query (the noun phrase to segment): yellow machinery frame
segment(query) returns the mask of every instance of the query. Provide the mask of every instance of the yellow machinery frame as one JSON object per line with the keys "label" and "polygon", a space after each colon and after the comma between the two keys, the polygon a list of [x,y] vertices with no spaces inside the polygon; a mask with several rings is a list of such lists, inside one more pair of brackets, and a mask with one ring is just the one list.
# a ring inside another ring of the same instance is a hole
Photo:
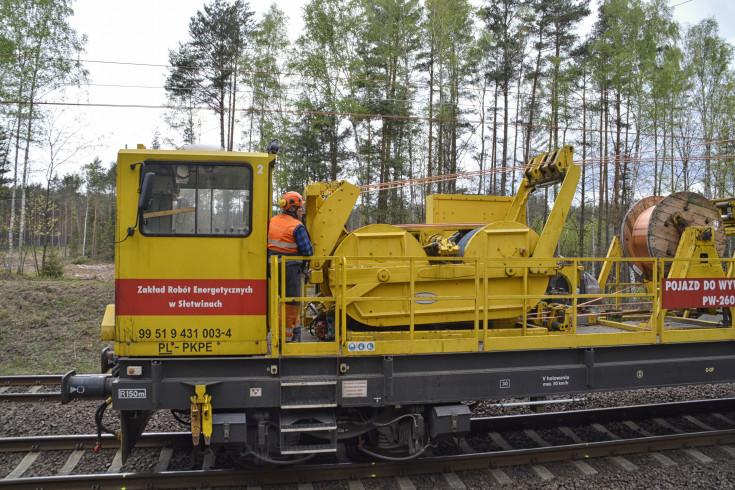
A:
{"label": "yellow machinery frame", "polygon": [[[327,355],[354,356],[516,350],[719,340],[735,340],[735,328],[692,328],[664,327],[671,315],[661,308],[660,285],[665,261],[653,258],[654,278],[629,292],[620,287],[619,263],[641,259],[624,259],[618,242],[614,240],[606,259],[565,259],[562,264],[553,255],[579,180],[580,168],[572,163],[571,147],[536,157],[525,171],[521,187],[511,202],[500,200],[506,219],[483,227],[477,240],[478,252],[461,257],[453,255],[451,241],[435,239],[457,230],[459,224],[433,223],[428,228],[412,225],[358,231],[364,236],[394,234],[419,252],[406,254],[385,253],[385,247],[365,247],[366,253],[339,253],[339,247],[349,240],[344,226],[360,193],[357,187],[345,182],[313,184],[306,189],[307,223],[314,245],[311,282],[321,288],[321,295],[287,298],[274,279],[266,283],[266,250],[267,224],[271,214],[271,172],[276,156],[263,153],[231,153],[200,151],[152,151],[141,148],[121,151],[118,163],[118,212],[116,244],[116,279],[118,286],[124,281],[133,281],[136,286],[158,281],[170,285],[177,281],[243,281],[261,288],[263,311],[248,315],[169,315],[124,314],[109,306],[102,323],[102,339],[114,340],[116,356],[204,355],[320,356]],[[144,162],[172,162],[242,164],[252,169],[252,230],[245,238],[152,236],[129,232],[139,215],[131,196],[137,197]],[[563,270],[572,284],[579,284],[579,272],[593,261],[602,261],[601,285],[614,271],[616,278],[612,293],[580,295],[572,288],[567,307],[550,306],[547,310],[567,323],[564,330],[556,331],[533,319],[531,308],[542,298],[548,278]],[[304,305],[315,302],[335,315],[335,341],[286,344],[277,323],[286,302],[294,300]],[[735,259],[718,259],[697,229],[689,229],[683,236],[668,277],[735,277]],[[613,321],[610,312],[593,313],[586,325],[579,324],[578,307],[599,298],[611,304],[643,297],[655,306],[646,322]],[[525,206],[533,189],[562,181],[557,200],[540,236],[522,224]],[[398,304],[404,306],[400,328],[389,325],[367,331],[352,331],[347,328],[347,312],[361,305],[390,312]],[[155,339],[155,333],[215,327],[232,331],[228,338],[204,339],[199,333],[185,342],[209,343],[206,352],[183,352],[174,350],[181,339]],[[449,314],[436,314],[437,329],[420,328],[418,319],[427,303],[439,303]],[[450,286],[430,296],[423,294],[425,284],[446,281]],[[427,256],[421,247],[436,245],[440,251],[437,256]],[[403,289],[379,291],[382,285],[398,282]],[[283,275],[283,265],[272,261],[270,270]],[[462,281],[462,288],[451,287],[453,280]],[[140,337],[149,329],[153,338]],[[195,403],[206,405],[201,396]]]}
{"label": "yellow machinery frame", "polygon": [[[635,292],[621,292],[618,286],[612,292],[600,294],[573,294],[557,297],[571,299],[571,328],[566,331],[552,331],[520,319],[517,325],[500,328],[483,316],[479,307],[475,311],[475,319],[467,329],[418,331],[412,323],[406,331],[387,331],[353,332],[347,330],[346,306],[349,302],[366,300],[358,296],[351,296],[344,287],[336,287],[334,296],[321,298],[308,297],[292,298],[281,297],[281,302],[293,300],[307,302],[318,300],[335,305],[336,317],[335,340],[331,342],[318,342],[294,344],[274,344],[272,356],[315,355],[391,355],[445,352],[470,352],[647,344],[725,340],[735,340],[735,326],[725,328],[703,325],[693,328],[689,324],[665,327],[665,310],[661,310],[660,279],[656,276],[647,285],[641,282]],[[648,321],[643,323],[630,323],[608,320],[606,316],[619,315],[621,311],[614,307],[616,302],[635,301],[643,298],[656,305]],[[580,304],[601,299],[614,309],[609,313],[599,313],[589,316],[589,325],[578,326],[579,317],[574,313]],[[606,266],[616,270],[621,263],[634,263],[635,258],[584,259],[564,259],[573,273],[570,281],[576,281],[579,268],[592,263],[604,261]],[[491,260],[484,265],[472,260],[467,266],[477,268],[476,292],[480,292],[488,278],[486,272],[494,266]],[[511,265],[521,271],[534,267],[534,261],[527,259],[518,259],[512,262],[502,261],[503,266]],[[729,264],[729,273],[718,277],[733,277],[735,259],[719,259],[711,261]],[[349,258],[339,258],[338,275],[344,282],[348,268],[344,265]],[[510,295],[498,296],[510,300],[535,300],[532,294]],[[373,349],[350,349],[350,344],[373,343]],[[655,271],[662,270],[661,260],[653,259]],[[271,319],[277,318],[277,304],[272,304]],[[442,298],[451,301],[470,298],[458,296]],[[271,294],[277,295],[277,285],[271,284]],[[410,295],[400,299],[410,303]],[[414,262],[417,258],[406,258],[406,262]],[[278,324],[271,322],[272,331]],[[676,259],[684,264],[688,259]],[[385,298],[389,302],[397,298]]]}

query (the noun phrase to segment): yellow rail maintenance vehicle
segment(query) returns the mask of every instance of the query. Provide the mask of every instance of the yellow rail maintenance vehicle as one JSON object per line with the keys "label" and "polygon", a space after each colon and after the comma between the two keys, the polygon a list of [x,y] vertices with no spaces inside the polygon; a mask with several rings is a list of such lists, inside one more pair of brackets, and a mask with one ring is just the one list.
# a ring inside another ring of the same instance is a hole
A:
{"label": "yellow rail maintenance vehicle", "polygon": [[[419,457],[440,438],[460,438],[470,430],[471,401],[532,397],[553,398],[596,391],[735,381],[735,329],[731,321],[735,300],[735,259],[723,257],[724,233],[732,228],[730,206],[689,193],[647,200],[633,208],[605,258],[563,258],[554,255],[581,176],[570,146],[541,155],[529,161],[515,196],[428,196],[426,223],[396,225],[372,224],[350,231],[345,226],[361,191],[349,182],[313,183],[305,188],[306,225],[314,246],[309,275],[298,298],[285,296],[285,264],[272,256],[268,278],[267,235],[272,206],[272,182],[277,150],[271,145],[264,153],[241,153],[195,148],[173,151],[138,149],[120,151],[118,159],[115,300],[105,311],[101,337],[114,343],[101,354],[101,374],[65,374],[62,385],[62,403],[78,398],[103,398],[96,419],[99,431],[105,430],[101,417],[109,404],[119,414],[122,457],[129,456],[153,411],[168,410],[191,431],[193,445],[221,450],[242,460],[288,464],[352,445],[372,457],[393,460]],[[540,234],[526,225],[526,207],[532,191],[558,185],[554,205]],[[304,331],[301,342],[287,342],[281,323],[287,303],[297,303]]]}

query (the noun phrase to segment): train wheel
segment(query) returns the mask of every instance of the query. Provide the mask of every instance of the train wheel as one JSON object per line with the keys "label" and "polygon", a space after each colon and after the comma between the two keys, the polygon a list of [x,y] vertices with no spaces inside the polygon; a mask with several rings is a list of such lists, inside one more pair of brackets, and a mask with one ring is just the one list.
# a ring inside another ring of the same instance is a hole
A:
{"label": "train wheel", "polygon": [[392,461],[409,460],[420,456],[429,448],[428,439],[428,433],[425,429],[423,417],[419,414],[403,414],[390,423],[379,424],[376,428],[368,433],[366,438],[362,439],[358,447],[362,452],[374,458]]}

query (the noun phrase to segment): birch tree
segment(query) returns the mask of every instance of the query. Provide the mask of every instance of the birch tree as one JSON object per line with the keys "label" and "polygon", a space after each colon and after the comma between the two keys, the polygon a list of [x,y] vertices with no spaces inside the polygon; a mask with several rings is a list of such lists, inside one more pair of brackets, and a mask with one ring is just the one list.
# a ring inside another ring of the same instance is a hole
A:
{"label": "birch tree", "polygon": [[[351,63],[356,57],[357,33],[361,31],[361,17],[359,6],[355,1],[335,0],[312,0],[304,9],[304,32],[297,40],[294,54],[290,67],[301,74],[301,92],[296,103],[296,108],[302,112],[296,121],[298,138],[311,149],[293,156],[295,166],[305,170],[306,174],[316,177],[326,170],[326,180],[337,180],[351,154],[346,144],[350,136],[350,130],[342,126],[342,104],[345,98],[345,80],[350,79]],[[301,152],[299,148],[292,149]]]}
{"label": "birch tree", "polygon": [[80,152],[91,148],[95,145],[95,140],[84,141],[81,136],[85,127],[83,122],[78,119],[72,119],[71,123],[63,120],[66,115],[63,110],[48,110],[40,124],[40,142],[47,152],[47,157],[45,161],[45,179],[46,187],[42,207],[42,220],[40,227],[42,254],[40,270],[42,276],[46,268],[48,240],[54,232],[56,221],[52,219],[52,210],[58,207],[52,200],[52,186],[55,182],[58,187],[59,179],[57,174],[60,166],[74,161]]}
{"label": "birch tree", "polygon": [[713,183],[712,144],[719,119],[723,117],[731,118],[731,115],[723,114],[719,109],[726,96],[728,68],[733,58],[733,47],[720,38],[717,22],[712,17],[702,21],[688,30],[685,39],[685,49],[688,71],[693,77],[693,93],[696,110],[699,116],[703,136],[705,140],[704,151],[704,193],[706,197],[712,197]]}
{"label": "birch tree", "polygon": [[4,61],[3,74],[5,89],[18,102],[10,112],[12,145],[13,177],[8,238],[9,248],[7,270],[11,271],[13,267],[16,208],[16,194],[20,192],[17,272],[22,274],[26,192],[30,170],[30,148],[38,133],[36,124],[39,115],[36,103],[40,96],[65,85],[78,85],[85,79],[86,73],[78,61],[78,55],[82,52],[86,38],[78,35],[66,22],[73,14],[70,0],[3,0],[0,4],[0,30],[5,40],[1,45],[6,51],[2,53]]}
{"label": "birch tree", "polygon": [[[273,4],[257,24],[254,31],[252,49],[240,60],[241,83],[250,89],[248,114],[243,131],[244,148],[250,151],[262,151],[270,140],[285,134],[287,125],[287,120],[283,112],[287,103],[287,82],[284,68],[290,43],[287,36],[282,35],[287,31],[287,19],[285,13]],[[283,157],[288,155],[288,148],[284,148]]]}

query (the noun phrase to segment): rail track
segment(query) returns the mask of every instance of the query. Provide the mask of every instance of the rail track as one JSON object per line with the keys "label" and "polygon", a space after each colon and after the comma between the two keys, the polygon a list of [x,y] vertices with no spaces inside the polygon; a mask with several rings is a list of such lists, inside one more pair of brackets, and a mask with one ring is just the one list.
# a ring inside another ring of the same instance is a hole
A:
{"label": "rail track", "polygon": [[[40,390],[47,386],[56,386],[60,387],[62,375],[16,375],[14,376],[0,376],[0,402],[9,402],[22,403],[48,401],[55,402],[60,401],[60,391],[48,392]],[[20,387],[26,387],[27,389],[21,392],[9,392],[10,389],[16,389]]]}
{"label": "rail track", "polygon": [[[595,465],[606,459],[629,471],[635,470],[635,464],[626,459],[627,455],[649,453],[652,463],[665,466],[676,464],[660,451],[679,450],[695,461],[706,462],[708,457],[696,448],[717,445],[731,457],[735,457],[735,423],[735,398],[524,415],[473,418],[472,434],[452,448],[436,448],[433,455],[410,461],[390,462],[337,462],[261,468],[256,470],[212,469],[215,462],[213,455],[206,453],[200,456],[201,464],[196,470],[170,471],[169,466],[174,451],[190,451],[190,433],[146,433],[137,447],[159,451],[155,468],[138,472],[124,472],[118,451],[104,474],[74,474],[81,457],[93,448],[97,436],[85,435],[30,437],[0,439],[0,454],[15,453],[20,461],[0,482],[0,487],[16,488],[153,488],[208,487],[299,483],[317,481],[348,481],[351,489],[364,487],[361,482],[378,478],[391,478],[399,488],[411,488],[411,478],[429,474],[437,475],[447,488],[465,488],[460,471],[483,470],[499,483],[516,484],[503,470],[525,465],[540,483],[554,478],[544,464],[568,461],[582,477],[596,475]],[[70,454],[54,475],[27,477],[23,476],[43,451],[63,451]],[[104,447],[114,447],[116,442],[113,436],[103,438]]]}

